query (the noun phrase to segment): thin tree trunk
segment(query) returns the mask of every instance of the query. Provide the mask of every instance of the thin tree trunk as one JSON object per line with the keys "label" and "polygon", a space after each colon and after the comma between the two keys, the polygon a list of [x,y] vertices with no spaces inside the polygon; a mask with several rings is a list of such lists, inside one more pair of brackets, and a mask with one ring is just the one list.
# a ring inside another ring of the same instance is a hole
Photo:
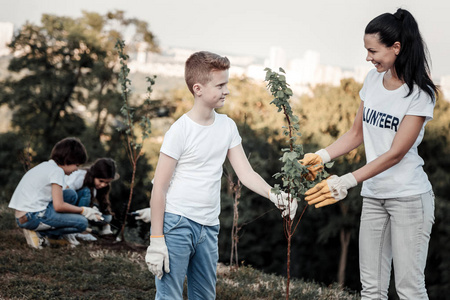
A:
{"label": "thin tree trunk", "polygon": [[345,280],[345,273],[347,260],[349,244],[350,240],[350,232],[342,228],[340,231],[340,236],[341,252],[338,271],[338,283],[340,286],[344,286]]}

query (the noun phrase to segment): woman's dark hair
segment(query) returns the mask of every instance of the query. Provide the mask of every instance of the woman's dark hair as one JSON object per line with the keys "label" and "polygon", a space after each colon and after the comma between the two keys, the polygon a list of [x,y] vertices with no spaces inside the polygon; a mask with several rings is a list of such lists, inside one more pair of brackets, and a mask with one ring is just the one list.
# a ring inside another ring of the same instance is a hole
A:
{"label": "woman's dark hair", "polygon": [[[116,172],[116,166],[114,160],[109,158],[100,158],[95,161],[93,165],[89,168],[87,170],[83,184],[83,186],[87,186],[90,190],[91,194],[91,205],[94,198],[95,181],[94,183],[94,178],[105,179],[117,179],[118,175]],[[97,190],[95,198],[96,198],[100,206],[99,208],[102,213],[112,214],[111,208],[111,204],[109,198],[110,184],[105,187]]]}
{"label": "woman's dark hair", "polygon": [[421,36],[417,23],[411,13],[406,10],[400,8],[393,14],[389,13],[385,13],[373,19],[365,28],[365,34],[378,34],[380,42],[387,47],[391,47],[396,41],[400,42],[401,48],[399,53],[395,61],[394,65],[398,78],[403,80],[407,85],[409,89],[408,97],[412,93],[414,84],[417,84],[419,88],[429,94],[433,101],[438,90],[430,77],[429,58],[429,54],[426,45]]}
{"label": "woman's dark hair", "polygon": [[79,165],[84,164],[87,160],[87,154],[86,150],[84,146],[79,139],[72,137],[68,137],[56,143],[51,152],[50,159],[54,160],[58,165],[68,165],[75,164]]}

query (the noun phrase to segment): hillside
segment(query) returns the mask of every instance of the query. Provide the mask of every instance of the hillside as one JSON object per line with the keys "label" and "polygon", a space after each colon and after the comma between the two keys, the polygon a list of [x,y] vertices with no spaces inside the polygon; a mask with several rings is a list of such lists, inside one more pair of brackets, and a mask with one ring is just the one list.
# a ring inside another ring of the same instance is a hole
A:
{"label": "hillside", "polygon": [[[67,246],[50,246],[38,251],[28,247],[20,229],[16,226],[12,211],[3,206],[0,210],[0,287],[0,299],[153,299],[155,292],[154,278],[147,269],[144,260],[146,246],[134,244],[116,244],[112,238],[99,238],[98,242],[90,243],[84,242],[76,248],[71,248]],[[227,266],[220,264],[218,270],[217,300],[253,299],[284,299],[285,280],[281,277],[262,273],[250,266],[240,267],[238,271],[233,271]],[[337,287],[325,287],[315,283],[309,283],[294,279],[291,283],[291,299],[328,299],[332,300],[359,299],[359,296],[348,293]]]}

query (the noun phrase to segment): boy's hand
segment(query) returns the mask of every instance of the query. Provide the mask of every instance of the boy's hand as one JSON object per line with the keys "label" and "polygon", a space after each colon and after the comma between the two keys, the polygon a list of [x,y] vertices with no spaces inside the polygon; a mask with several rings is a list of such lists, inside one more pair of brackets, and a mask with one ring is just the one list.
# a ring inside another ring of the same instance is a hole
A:
{"label": "boy's hand", "polygon": [[136,221],[137,220],[141,220],[146,223],[150,223],[151,221],[151,209],[149,208],[145,208],[143,209],[138,210],[135,212],[139,215],[135,216]]}
{"label": "boy's hand", "polygon": [[313,205],[317,208],[333,204],[343,199],[347,196],[349,189],[357,185],[357,181],[351,172],[345,175],[340,177],[334,175],[329,177],[329,178],[322,181],[312,188],[305,192],[305,196],[307,196],[305,199],[309,205]]}
{"label": "boy's hand", "polygon": [[298,205],[296,200],[294,199],[289,204],[289,194],[286,193],[282,191],[280,194],[276,194],[271,191],[269,191],[269,199],[275,204],[278,209],[282,210],[282,217],[284,217],[288,215],[290,216],[291,220],[294,219]]}
{"label": "boy's hand", "polygon": [[102,219],[101,214],[98,210],[98,209],[83,206],[81,214],[87,218],[88,220],[95,221],[99,221]]}
{"label": "boy's hand", "polygon": [[164,267],[164,273],[170,273],[169,264],[169,257],[167,247],[165,241],[164,236],[158,236],[156,237],[150,237],[150,246],[148,247],[146,257],[145,255],[145,260],[148,266],[150,272],[156,276],[160,281],[163,275],[163,265]]}

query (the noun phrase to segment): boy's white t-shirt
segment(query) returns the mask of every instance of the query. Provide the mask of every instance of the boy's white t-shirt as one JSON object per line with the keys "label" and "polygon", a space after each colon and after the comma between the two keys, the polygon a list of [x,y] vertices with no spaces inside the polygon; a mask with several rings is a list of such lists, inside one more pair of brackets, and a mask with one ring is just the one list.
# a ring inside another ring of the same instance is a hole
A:
{"label": "boy's white t-shirt", "polygon": [[374,69],[368,73],[359,97],[364,101],[363,122],[363,132],[367,163],[369,163],[390,149],[401,122],[406,115],[425,116],[425,121],[419,134],[413,145],[400,162],[383,172],[363,182],[361,194],[363,197],[378,198],[383,199],[410,196],[428,192],[432,188],[427,176],[422,167],[425,163],[418,153],[418,147],[424,137],[424,128],[427,122],[433,119],[434,103],[428,94],[420,90],[415,84],[412,94],[405,98],[409,90],[406,84],[395,90],[387,90],[383,84],[383,77],[385,73],[379,73]]}
{"label": "boy's white t-shirt", "polygon": [[219,225],[221,179],[223,171],[222,167],[227,155],[228,150],[240,144],[241,140],[236,124],[227,115],[215,113],[214,123],[208,126],[203,126],[196,123],[185,114],[178,119],[170,128],[165,135],[163,143],[160,151],[178,161],[166,196],[166,206],[165,211],[186,217],[202,225],[210,226]]}
{"label": "boy's white t-shirt", "polygon": [[65,186],[64,177],[65,174],[63,169],[57,165],[55,161],[49,160],[38,165],[31,169],[23,176],[15,190],[8,207],[18,210],[28,212],[38,212],[46,209],[48,205],[52,200],[52,195],[51,190],[52,184],[57,184],[63,187]]}

